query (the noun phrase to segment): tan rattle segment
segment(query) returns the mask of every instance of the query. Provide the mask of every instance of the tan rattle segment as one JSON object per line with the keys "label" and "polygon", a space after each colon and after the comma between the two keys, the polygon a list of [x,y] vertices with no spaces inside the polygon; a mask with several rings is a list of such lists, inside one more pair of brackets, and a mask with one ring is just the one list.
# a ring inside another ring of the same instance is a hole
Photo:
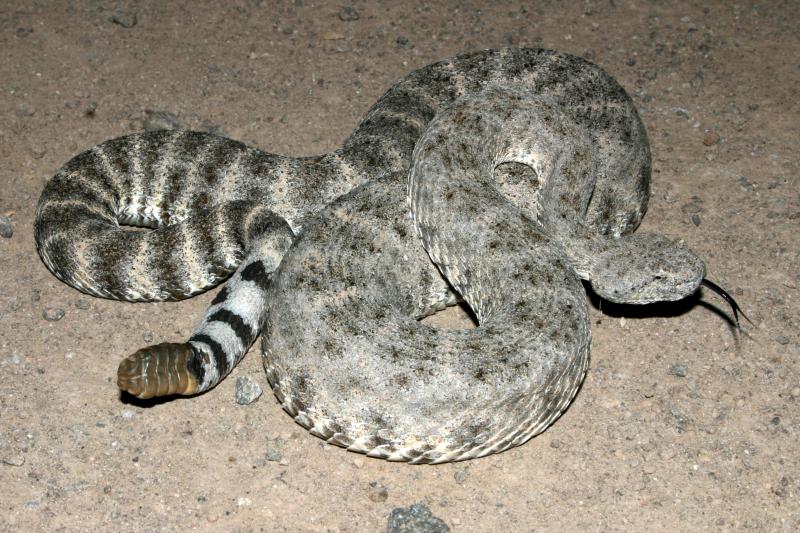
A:
{"label": "tan rattle segment", "polygon": [[190,359],[194,356],[194,352],[188,344],[176,343],[163,343],[139,350],[122,360],[119,366],[117,383],[119,388],[141,399],[177,394],[184,395],[191,395],[196,393],[198,388],[198,382],[196,377],[189,367]]}

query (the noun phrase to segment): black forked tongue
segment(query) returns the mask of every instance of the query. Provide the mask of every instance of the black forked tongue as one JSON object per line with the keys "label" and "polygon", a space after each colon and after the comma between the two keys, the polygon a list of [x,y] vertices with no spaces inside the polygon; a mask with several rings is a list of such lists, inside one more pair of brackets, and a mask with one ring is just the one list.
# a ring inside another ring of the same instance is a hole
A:
{"label": "black forked tongue", "polygon": [[721,297],[731,306],[736,321],[737,329],[740,325],[738,315],[740,314],[749,322],[753,324],[751,320],[746,316],[732,296],[719,286],[705,278],[701,281],[701,285],[710,289]]}

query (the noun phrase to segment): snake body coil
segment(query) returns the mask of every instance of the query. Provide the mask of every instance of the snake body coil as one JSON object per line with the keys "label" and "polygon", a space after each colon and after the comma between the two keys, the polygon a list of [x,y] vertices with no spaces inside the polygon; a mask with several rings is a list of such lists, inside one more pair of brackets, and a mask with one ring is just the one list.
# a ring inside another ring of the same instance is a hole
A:
{"label": "snake body coil", "polygon": [[[586,370],[590,336],[582,278],[599,294],[615,302],[641,303],[679,299],[696,291],[704,276],[704,263],[689,251],[658,235],[632,234],[644,215],[649,195],[650,153],[645,130],[628,95],[607,73],[585,60],[548,50],[506,49],[465,54],[413,71],[378,100],[340,150],[322,156],[294,158],[269,154],[214,135],[182,131],[142,133],[107,141],[73,158],[47,183],[38,206],[34,237],[44,262],[60,279],[91,295],[135,301],[178,299],[206,290],[232,274],[186,344],[160,344],[136,352],[120,365],[118,385],[138,397],[203,392],[225,377],[262,333],[266,374],[279,401],[298,422],[330,442],[377,457],[415,462],[440,462],[481,456],[518,445],[546,428],[570,403]],[[455,331],[426,326],[416,319],[463,300],[480,323],[473,330]],[[131,232],[124,225],[150,228]]]}

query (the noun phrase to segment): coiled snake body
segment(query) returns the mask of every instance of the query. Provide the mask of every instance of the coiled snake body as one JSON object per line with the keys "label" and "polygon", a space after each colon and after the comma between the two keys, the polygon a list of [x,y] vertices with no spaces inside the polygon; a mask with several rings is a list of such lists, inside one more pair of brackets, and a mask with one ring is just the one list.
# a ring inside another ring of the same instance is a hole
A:
{"label": "coiled snake body", "polygon": [[[214,135],[181,131],[142,133],[108,141],[71,159],[46,185],[38,206],[35,232],[38,249],[46,265],[62,280],[92,295],[136,301],[185,298],[212,286],[233,273],[186,344],[161,344],[138,351],[120,364],[119,387],[140,397],[201,392],[219,383],[262,333],[265,369],[275,394],[295,420],[332,443],[389,460],[439,462],[477,457],[518,445],[546,428],[572,400],[586,369],[590,334],[582,279],[588,280],[598,294],[613,301],[635,303],[680,299],[695,291],[704,278],[704,263],[691,252],[657,235],[631,234],[644,214],[649,193],[650,157],[645,130],[627,93],[599,67],[573,56],[545,50],[507,49],[465,54],[424,67],[398,82],[370,109],[340,150],[319,157],[293,158],[265,153]],[[461,299],[472,309],[480,327],[461,331],[433,328],[416,320]],[[152,231],[128,231],[120,225],[148,226]]]}

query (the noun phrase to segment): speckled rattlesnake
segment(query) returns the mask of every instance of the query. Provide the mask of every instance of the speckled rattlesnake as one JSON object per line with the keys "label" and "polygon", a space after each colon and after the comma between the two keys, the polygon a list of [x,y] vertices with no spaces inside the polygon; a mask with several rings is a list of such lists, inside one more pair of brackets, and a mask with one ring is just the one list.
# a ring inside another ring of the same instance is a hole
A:
{"label": "speckled rattlesnake", "polygon": [[[133,301],[180,299],[207,289],[234,272],[187,343],[150,346],[123,360],[117,377],[120,388],[140,397],[203,392],[222,380],[262,332],[267,378],[287,411],[314,433],[334,443],[375,456],[415,462],[438,462],[481,456],[522,443],[554,420],[571,400],[585,372],[590,335],[580,278],[587,279],[603,298],[634,303],[679,299],[695,291],[703,279],[704,263],[689,251],[655,235],[630,235],[645,212],[649,191],[649,149],[644,129],[626,92],[599,67],[573,56],[545,50],[507,49],[465,54],[416,70],[394,86],[371,108],[340,150],[319,157],[293,158],[264,153],[231,140],[197,132],[165,131],[131,135],[100,144],[67,162],[46,185],[38,206],[35,233],[39,253],[51,272],[74,287],[93,295]],[[424,326],[415,319],[461,299],[471,307],[481,326],[470,331],[451,331]],[[119,224],[154,228],[150,231],[127,231]]]}

